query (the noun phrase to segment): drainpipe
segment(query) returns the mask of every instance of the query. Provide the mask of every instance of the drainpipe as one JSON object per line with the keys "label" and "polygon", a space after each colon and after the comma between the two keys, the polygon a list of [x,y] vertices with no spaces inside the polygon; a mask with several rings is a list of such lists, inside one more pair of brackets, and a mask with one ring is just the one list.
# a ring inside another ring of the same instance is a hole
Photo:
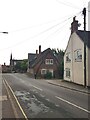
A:
{"label": "drainpipe", "polygon": [[87,86],[86,81],[86,8],[83,9],[84,21],[84,87],[86,87]]}

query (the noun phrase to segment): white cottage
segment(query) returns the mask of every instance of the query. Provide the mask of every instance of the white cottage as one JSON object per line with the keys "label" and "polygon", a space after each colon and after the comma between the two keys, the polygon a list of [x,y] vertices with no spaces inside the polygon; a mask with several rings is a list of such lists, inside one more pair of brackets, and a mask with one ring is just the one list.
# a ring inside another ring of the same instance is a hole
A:
{"label": "white cottage", "polygon": [[[86,86],[90,86],[90,73],[89,75],[90,67],[90,31],[83,32],[85,31],[81,30],[78,30],[78,21],[74,19],[76,18],[74,16],[73,21],[71,24],[71,33],[67,46],[64,57],[64,80],[65,80],[79,84],[84,85],[86,84]],[[86,43],[86,59],[85,59],[84,44],[84,40]],[[84,68],[85,64],[85,60],[86,61],[86,70],[84,70],[85,66]]]}

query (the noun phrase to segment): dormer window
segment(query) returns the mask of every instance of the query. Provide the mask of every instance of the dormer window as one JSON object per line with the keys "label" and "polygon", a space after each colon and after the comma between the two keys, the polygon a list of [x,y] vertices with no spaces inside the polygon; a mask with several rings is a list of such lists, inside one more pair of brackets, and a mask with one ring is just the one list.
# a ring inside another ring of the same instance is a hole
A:
{"label": "dormer window", "polygon": [[45,64],[49,64],[52,65],[53,63],[53,59],[46,59],[45,62]]}

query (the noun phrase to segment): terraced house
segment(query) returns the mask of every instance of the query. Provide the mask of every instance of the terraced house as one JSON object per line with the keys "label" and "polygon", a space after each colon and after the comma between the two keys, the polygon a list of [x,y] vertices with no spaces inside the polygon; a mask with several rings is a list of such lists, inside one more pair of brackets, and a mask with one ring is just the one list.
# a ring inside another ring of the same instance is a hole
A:
{"label": "terraced house", "polygon": [[[90,86],[90,73],[89,75],[90,67],[90,31],[78,30],[78,22],[75,18],[74,16],[73,21],[71,24],[71,34],[66,48],[64,58],[64,80],[65,80],[76,83],[82,85]],[[85,44],[83,43],[86,43],[86,50],[84,47]],[[86,62],[86,66],[85,65]],[[86,67],[86,69],[84,68]]]}

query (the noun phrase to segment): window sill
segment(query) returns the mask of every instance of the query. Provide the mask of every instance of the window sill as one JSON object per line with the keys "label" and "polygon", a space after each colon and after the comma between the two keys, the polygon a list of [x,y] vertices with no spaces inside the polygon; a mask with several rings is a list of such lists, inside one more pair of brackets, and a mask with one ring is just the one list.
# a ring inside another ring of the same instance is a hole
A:
{"label": "window sill", "polygon": [[70,76],[67,76],[65,77],[70,79]]}
{"label": "window sill", "polygon": [[75,62],[82,62],[82,60],[75,60]]}
{"label": "window sill", "polygon": [[66,63],[71,63],[71,61],[66,61]]}

